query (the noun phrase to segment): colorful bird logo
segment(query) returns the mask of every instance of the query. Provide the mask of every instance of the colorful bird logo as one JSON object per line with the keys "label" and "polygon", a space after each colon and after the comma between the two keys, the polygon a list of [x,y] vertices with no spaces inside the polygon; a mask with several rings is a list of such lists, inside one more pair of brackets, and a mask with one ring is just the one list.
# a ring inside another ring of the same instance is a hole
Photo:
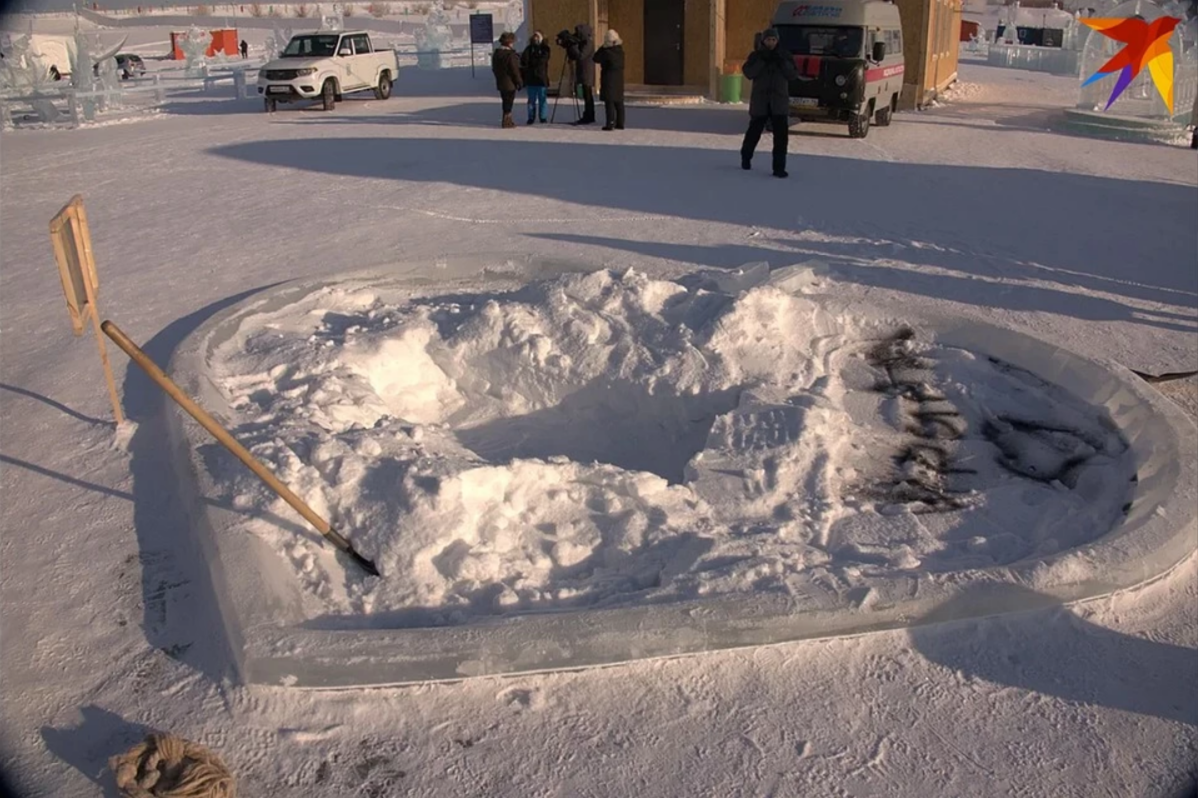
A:
{"label": "colorful bird logo", "polygon": [[1083,83],[1083,87],[1117,71],[1121,73],[1104,110],[1108,109],[1147,64],[1155,86],[1168,108],[1169,114],[1173,115],[1173,56],[1168,41],[1174,29],[1181,20],[1174,17],[1160,17],[1150,23],[1140,18],[1083,18],[1079,21],[1109,38],[1127,44],[1095,73]]}

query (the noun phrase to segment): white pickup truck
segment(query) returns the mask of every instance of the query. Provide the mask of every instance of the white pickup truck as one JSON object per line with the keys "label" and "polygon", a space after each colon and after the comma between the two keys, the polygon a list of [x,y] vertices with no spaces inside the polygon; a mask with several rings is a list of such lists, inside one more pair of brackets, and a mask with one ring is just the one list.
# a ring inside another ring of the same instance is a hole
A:
{"label": "white pickup truck", "polygon": [[372,90],[377,99],[384,100],[390,96],[393,82],[398,74],[396,54],[391,49],[374,50],[368,33],[360,31],[306,33],[293,36],[277,59],[268,63],[258,71],[258,93],[263,95],[266,112],[275,112],[277,103],[321,99],[325,111],[333,110],[335,103],[349,93]]}

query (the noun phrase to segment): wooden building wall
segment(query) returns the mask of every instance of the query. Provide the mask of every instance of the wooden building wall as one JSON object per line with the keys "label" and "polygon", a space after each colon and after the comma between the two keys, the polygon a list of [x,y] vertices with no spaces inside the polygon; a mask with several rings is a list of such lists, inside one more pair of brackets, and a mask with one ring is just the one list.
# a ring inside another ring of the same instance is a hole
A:
{"label": "wooden building wall", "polygon": [[725,61],[743,64],[753,49],[754,35],[769,27],[777,4],[777,0],[727,0],[725,15]]}
{"label": "wooden building wall", "polygon": [[[711,0],[685,0],[683,70],[684,85],[708,87],[712,67],[711,36]],[[642,0],[647,3],[653,0]]]}
{"label": "wooden building wall", "polygon": [[530,30],[539,30],[543,32],[551,48],[550,81],[552,87],[556,88],[565,59],[565,51],[554,42],[557,33],[564,29],[573,30],[575,25],[584,22],[594,25],[592,0],[533,0]]}
{"label": "wooden building wall", "polygon": [[921,107],[955,79],[958,67],[960,28],[962,8],[960,0],[895,0],[902,19],[905,64],[904,89],[900,102],[900,109],[909,110]]}
{"label": "wooden building wall", "polygon": [[[644,80],[644,0],[607,0],[608,14],[608,26],[617,30],[623,39],[626,61],[625,84],[641,84]],[[602,37],[607,30],[597,32],[597,37]]]}
{"label": "wooden building wall", "polygon": [[929,87],[935,94],[941,92],[956,79],[959,66],[960,33],[963,5],[962,0],[933,0],[940,5],[939,12],[933,16],[934,34],[933,38],[935,62],[930,74]]}

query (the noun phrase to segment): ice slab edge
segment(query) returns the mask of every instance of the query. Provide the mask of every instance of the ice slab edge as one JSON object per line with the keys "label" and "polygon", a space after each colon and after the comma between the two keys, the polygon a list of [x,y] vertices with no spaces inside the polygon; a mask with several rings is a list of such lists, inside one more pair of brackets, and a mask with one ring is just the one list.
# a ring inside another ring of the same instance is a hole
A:
{"label": "ice slab edge", "polygon": [[[920,327],[934,332],[938,342],[1001,358],[1108,410],[1135,453],[1138,479],[1124,524],[1084,546],[995,568],[911,576],[865,578],[847,595],[829,590],[793,597],[775,594],[753,594],[639,607],[528,614],[439,628],[324,630],[305,628],[301,587],[266,543],[236,529],[241,519],[234,512],[201,501],[218,490],[197,453],[208,434],[176,405],[170,404],[168,429],[183,500],[187,501],[199,550],[211,571],[237,682],[327,688],[408,683],[510,673],[570,669],[630,661],[919,625],[935,609],[938,621],[1028,610],[1045,603],[1077,601],[1132,587],[1164,574],[1198,546],[1198,429],[1183,412],[1124,367],[1075,355],[1031,336],[971,319],[920,313]],[[234,417],[206,373],[207,354],[234,333],[245,315],[277,309],[313,291],[351,279],[418,285],[458,276],[442,271],[436,280],[397,273],[371,275],[359,272],[325,280],[290,283],[260,293],[221,312],[192,333],[177,349],[169,368],[179,385],[219,419]],[[579,264],[528,261],[498,276],[532,279],[580,269]]]}

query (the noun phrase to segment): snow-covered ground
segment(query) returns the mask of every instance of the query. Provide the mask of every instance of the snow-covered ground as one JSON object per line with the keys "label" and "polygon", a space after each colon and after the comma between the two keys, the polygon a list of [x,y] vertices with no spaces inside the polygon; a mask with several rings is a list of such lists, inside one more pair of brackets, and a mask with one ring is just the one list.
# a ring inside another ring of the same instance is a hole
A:
{"label": "snow-covered ground", "polygon": [[[790,181],[769,179],[762,151],[751,174],[740,171],[736,152],[746,119],[744,107],[632,108],[623,133],[545,125],[502,132],[491,82],[466,70],[402,74],[391,101],[347,100],[332,114],[293,108],[267,117],[257,104],[212,96],[171,99],[160,116],[140,125],[60,132],[19,131],[0,138],[0,443],[3,729],[4,764],[33,796],[111,795],[105,759],[134,743],[148,726],[169,730],[214,747],[234,769],[243,795],[921,795],[1174,796],[1193,778],[1198,736],[1198,557],[1192,556],[1162,579],[1114,597],[1016,615],[567,673],[368,691],[307,692],[221,683],[221,656],[201,610],[212,603],[202,567],[182,554],[189,521],[172,501],[162,395],[110,346],[131,428],[115,435],[93,343],[71,337],[46,231],[47,220],[77,191],[86,198],[100,276],[100,307],[162,364],[195,327],[236,300],[283,281],[461,254],[520,252],[580,258],[655,282],[692,268],[725,269],[761,260],[776,268],[817,257],[834,268],[836,294],[886,308],[895,316],[961,311],[1150,373],[1198,368],[1198,157],[1186,148],[1089,140],[1046,131],[1046,113],[1072,103],[1070,80],[964,64],[956,100],[851,141],[840,127],[799,124],[791,141]],[[1162,386],[1195,413],[1193,380]],[[270,397],[237,380],[232,354],[225,373],[250,403]],[[259,507],[215,494],[207,499],[259,518]],[[383,394],[428,400],[394,383]],[[443,396],[420,406],[439,413]]]}

